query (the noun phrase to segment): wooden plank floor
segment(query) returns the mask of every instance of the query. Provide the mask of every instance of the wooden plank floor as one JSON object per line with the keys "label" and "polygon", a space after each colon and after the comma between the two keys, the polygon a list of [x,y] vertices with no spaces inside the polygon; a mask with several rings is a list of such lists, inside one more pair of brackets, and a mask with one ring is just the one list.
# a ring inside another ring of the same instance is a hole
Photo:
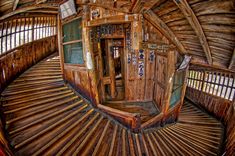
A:
{"label": "wooden plank floor", "polygon": [[212,155],[218,155],[219,149],[222,141],[223,127],[218,121],[186,101],[183,106],[178,123],[159,129],[155,129],[145,130],[137,134],[133,133],[112,119],[104,115],[93,108],[64,84],[61,74],[59,64],[59,58],[53,55],[42,61],[28,70],[18,78],[2,93],[4,112],[6,116],[6,127],[10,140],[10,144],[14,147],[16,155],[29,156],[43,155],[47,156],[54,155],[58,156],[63,155],[100,155],[104,156],[123,155],[156,155],[203,155],[207,156]]}

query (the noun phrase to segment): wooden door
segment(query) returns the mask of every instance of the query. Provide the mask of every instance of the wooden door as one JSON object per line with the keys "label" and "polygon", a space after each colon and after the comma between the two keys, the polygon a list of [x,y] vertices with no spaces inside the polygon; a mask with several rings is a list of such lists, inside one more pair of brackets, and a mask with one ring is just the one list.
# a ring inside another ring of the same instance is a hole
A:
{"label": "wooden door", "polygon": [[[98,85],[98,89],[101,94],[100,97],[102,102],[112,100],[117,100],[119,96],[120,97],[116,87],[116,85],[119,85],[123,83],[124,72],[123,69],[123,63],[122,58],[123,54],[122,53],[123,47],[118,47],[114,45],[115,41],[112,39],[101,39],[99,43],[98,44],[98,51],[99,55],[98,58],[98,62],[97,75],[99,84]],[[118,49],[118,54],[121,59],[117,61],[117,57],[115,56],[117,52]],[[121,67],[120,71],[117,72],[117,66],[120,65]],[[117,76],[121,75],[121,81],[117,80]],[[119,63],[121,64],[117,64],[117,62]]]}

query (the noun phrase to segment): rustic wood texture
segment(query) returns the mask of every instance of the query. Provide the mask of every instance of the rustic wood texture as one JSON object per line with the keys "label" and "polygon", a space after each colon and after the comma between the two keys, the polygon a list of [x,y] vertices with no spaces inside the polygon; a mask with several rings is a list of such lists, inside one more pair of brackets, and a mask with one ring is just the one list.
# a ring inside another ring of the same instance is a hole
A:
{"label": "rustic wood texture", "polygon": [[151,10],[147,11],[144,15],[144,17],[150,22],[163,34],[174,44],[175,44],[181,54],[186,54],[186,51],[183,45],[182,44],[171,30],[155,13]]}
{"label": "rustic wood texture", "polygon": [[2,92],[7,85],[17,76],[23,72],[31,66],[36,63],[43,58],[57,50],[57,40],[56,36],[51,36],[53,37],[50,37],[33,42],[24,45],[14,49],[13,50],[1,55],[0,60],[0,64],[1,68],[0,73],[0,92]]}
{"label": "rustic wood texture", "polygon": [[[133,133],[122,125],[117,123],[116,120],[96,110],[79,95],[65,85],[62,79],[59,60],[58,56],[52,55],[31,68],[10,84],[6,90],[1,95],[4,99],[3,105],[4,107],[3,111],[6,116],[7,130],[11,144],[15,149],[16,155],[71,155],[75,154],[80,155],[117,155],[121,154],[128,155],[154,155],[158,154],[165,155],[173,154],[182,155],[216,155],[220,153],[219,149],[221,145],[223,130],[222,124],[187,101],[186,100],[179,117],[179,122],[164,128],[158,129],[143,130],[141,133]],[[34,76],[41,74],[38,78]]]}
{"label": "rustic wood texture", "polygon": [[[233,53],[235,43],[234,30],[234,0],[222,1],[197,1],[191,0],[187,1],[188,5],[186,6],[186,1],[179,1],[179,4],[175,1],[162,1],[156,5],[152,7],[153,12],[165,23],[183,45],[188,53],[195,58],[202,60],[201,64],[207,64],[207,60],[208,56],[205,55],[205,49],[210,50],[212,61],[212,65],[221,67],[225,69],[228,67]],[[200,32],[204,32],[204,35],[197,35],[195,29],[195,25],[197,30],[201,28]],[[176,4],[181,5],[180,9]],[[208,46],[204,44],[207,42]],[[231,68],[234,70],[234,66]],[[186,16],[186,14],[189,15],[191,16]],[[195,21],[197,18],[198,22]],[[189,9],[191,8],[191,12]],[[182,13],[182,9],[184,10]],[[184,11],[188,10],[187,12]],[[191,14],[194,13],[194,15]]]}
{"label": "rustic wood texture", "polygon": [[191,8],[186,0],[178,1],[174,0],[174,1],[179,8],[182,12],[192,27],[196,33],[202,46],[207,58],[208,63],[211,64],[212,64],[212,58],[209,46],[206,38],[202,28],[195,14]]}
{"label": "rustic wood texture", "polygon": [[233,153],[234,153],[234,147],[235,149],[234,142],[235,122],[235,117],[234,102],[226,100],[222,98],[211,95],[207,93],[202,93],[204,92],[188,87],[187,86],[186,97],[194,102],[198,105],[206,110],[212,114],[219,120],[223,122],[227,128],[226,127],[227,131],[225,133],[227,139],[226,140],[225,151],[225,155],[229,156],[230,155]]}

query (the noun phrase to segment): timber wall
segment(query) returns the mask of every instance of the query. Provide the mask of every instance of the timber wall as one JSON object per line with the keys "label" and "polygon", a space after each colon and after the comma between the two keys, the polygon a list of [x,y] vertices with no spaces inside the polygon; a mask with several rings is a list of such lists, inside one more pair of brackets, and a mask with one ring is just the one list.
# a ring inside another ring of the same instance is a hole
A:
{"label": "timber wall", "polygon": [[[0,56],[0,93],[7,87],[10,82],[11,82],[18,76],[33,65],[40,61],[42,59],[56,51],[57,51],[57,35],[53,36],[42,39],[32,42],[26,44],[18,47],[7,52],[1,55]],[[10,147],[5,136],[4,129],[3,116],[1,113],[0,128],[0,155],[4,153],[6,155],[12,155]],[[0,108],[1,110],[1,106],[0,104]],[[0,101],[1,103],[1,98]]]}
{"label": "timber wall", "polygon": [[32,42],[26,44],[18,47],[7,52],[1,55],[0,56],[0,94],[6,87],[6,86],[20,74],[36,63],[50,54],[51,54],[57,50],[57,38],[56,36],[53,36],[49,37]]}

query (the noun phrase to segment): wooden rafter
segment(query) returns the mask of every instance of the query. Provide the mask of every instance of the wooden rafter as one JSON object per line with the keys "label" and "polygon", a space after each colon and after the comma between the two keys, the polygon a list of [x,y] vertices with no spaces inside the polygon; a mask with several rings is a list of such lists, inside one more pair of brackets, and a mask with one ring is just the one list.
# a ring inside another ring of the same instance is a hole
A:
{"label": "wooden rafter", "polygon": [[146,11],[150,9],[156,5],[160,0],[150,0],[145,2],[144,3],[144,8]]}
{"label": "wooden rafter", "polygon": [[9,13],[4,15],[0,17],[0,21],[10,17],[17,14],[33,10],[38,9],[46,9],[44,8],[49,9],[58,9],[58,7],[54,6],[50,6],[46,4],[37,4],[39,5],[34,5],[21,8]]}
{"label": "wooden rafter", "polygon": [[182,44],[175,35],[169,27],[151,10],[148,10],[144,15],[145,18],[150,22],[162,33],[178,48],[180,53],[182,54],[186,54],[186,51],[183,45]]}
{"label": "wooden rafter", "polygon": [[136,13],[140,13],[142,11],[143,7],[143,5],[142,7],[143,3],[142,0],[136,0],[133,4],[130,10],[132,12]]}
{"label": "wooden rafter", "polygon": [[36,0],[36,4],[39,4],[44,3],[48,0]]}
{"label": "wooden rafter", "polygon": [[14,0],[13,7],[13,11],[15,11],[19,2],[19,0]]}
{"label": "wooden rafter", "polygon": [[205,53],[207,60],[207,61],[211,66],[212,62],[212,58],[210,48],[203,30],[201,25],[195,14],[191,8],[186,0],[174,0],[175,4],[177,5],[188,21],[194,30],[199,39],[200,42]]}
{"label": "wooden rafter", "polygon": [[120,7],[116,8],[112,7],[114,6],[110,6],[98,3],[94,3],[88,2],[84,3],[84,2],[80,0],[76,0],[76,4],[81,5],[86,5],[91,6],[100,7],[110,10],[112,10],[124,13],[130,13],[129,10],[122,8],[118,8]]}
{"label": "wooden rafter", "polygon": [[231,69],[234,64],[235,60],[235,47],[233,53],[233,54],[231,58],[230,65],[229,63],[228,69]]}

